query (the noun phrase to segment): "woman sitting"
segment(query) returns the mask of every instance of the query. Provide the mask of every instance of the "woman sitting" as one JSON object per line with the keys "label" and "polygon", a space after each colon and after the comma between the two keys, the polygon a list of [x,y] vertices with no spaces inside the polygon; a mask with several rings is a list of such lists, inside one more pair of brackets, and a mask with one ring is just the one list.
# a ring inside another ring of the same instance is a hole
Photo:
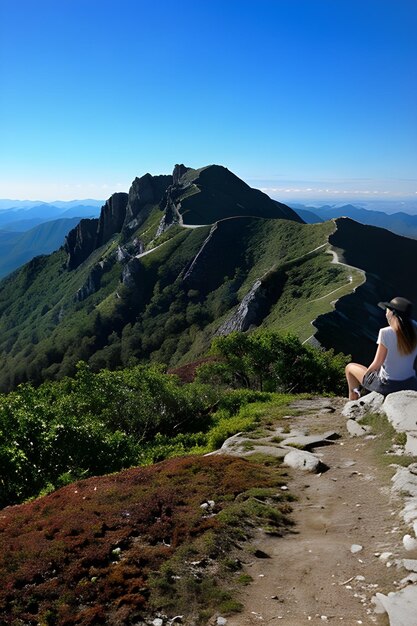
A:
{"label": "woman sitting", "polygon": [[360,396],[360,386],[370,391],[375,391],[385,396],[393,392],[409,389],[417,391],[417,379],[414,364],[417,354],[417,323],[411,319],[412,303],[403,297],[395,297],[389,302],[381,302],[377,305],[385,310],[389,326],[380,329],[377,341],[378,347],[373,361],[368,368],[356,363],[349,363],[346,367],[345,371],[349,389],[349,400],[357,400]]}

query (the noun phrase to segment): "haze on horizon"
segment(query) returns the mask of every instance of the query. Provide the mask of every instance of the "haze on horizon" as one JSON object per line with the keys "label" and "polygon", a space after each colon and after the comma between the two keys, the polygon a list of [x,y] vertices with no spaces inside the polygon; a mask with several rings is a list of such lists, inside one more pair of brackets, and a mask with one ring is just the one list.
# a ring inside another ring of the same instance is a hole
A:
{"label": "haze on horizon", "polygon": [[178,161],[195,168],[214,163],[223,164],[249,184],[286,203],[314,199],[326,202],[361,201],[410,202],[417,201],[417,39],[417,4],[412,0],[393,3],[389,0],[236,0],[201,3],[190,0],[160,0],[154,4],[140,0],[74,0],[58,3],[54,0],[3,0],[0,7],[0,197],[49,201],[82,198],[106,198],[116,191],[127,191],[136,175],[170,173]]}

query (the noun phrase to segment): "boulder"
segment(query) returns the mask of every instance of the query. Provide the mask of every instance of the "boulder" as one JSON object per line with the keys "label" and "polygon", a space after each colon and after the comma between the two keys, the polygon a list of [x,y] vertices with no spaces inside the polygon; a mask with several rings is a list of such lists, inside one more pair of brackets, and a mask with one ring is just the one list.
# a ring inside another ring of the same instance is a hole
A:
{"label": "boulder", "polygon": [[377,413],[384,402],[384,396],[376,392],[372,392],[356,400],[350,401],[346,403],[342,411],[342,415],[348,418],[358,421],[369,413]]}
{"label": "boulder", "polygon": [[317,456],[309,452],[295,449],[285,455],[283,463],[287,466],[297,469],[305,471],[313,472],[317,472],[321,471],[326,468]]}
{"label": "boulder", "polygon": [[381,410],[387,417],[397,432],[414,432],[417,437],[417,392],[407,390],[389,394],[386,398]]}
{"label": "boulder", "polygon": [[393,485],[392,490],[395,492],[400,493],[404,495],[410,496],[413,498],[417,498],[417,463],[413,463],[406,467],[399,467],[396,472],[392,479]]}
{"label": "boulder", "polygon": [[369,426],[364,426],[358,423],[354,420],[351,419],[347,420],[346,425],[348,431],[351,437],[359,437],[369,433],[371,429],[370,428]]}
{"label": "boulder", "polygon": [[387,596],[381,593],[376,593],[376,598],[384,608],[388,615],[390,626],[416,626],[417,586],[417,585],[410,585],[397,592],[390,592]]}

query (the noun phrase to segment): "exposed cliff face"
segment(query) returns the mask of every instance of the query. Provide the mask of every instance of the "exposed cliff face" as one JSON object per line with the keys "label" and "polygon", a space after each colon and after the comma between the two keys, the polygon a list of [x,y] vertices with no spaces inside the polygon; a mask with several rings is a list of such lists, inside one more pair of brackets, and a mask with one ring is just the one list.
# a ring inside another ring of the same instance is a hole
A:
{"label": "exposed cliff face", "polygon": [[75,296],[76,301],[80,302],[84,300],[97,291],[100,287],[101,279],[103,275],[107,270],[110,264],[110,263],[105,261],[101,261],[93,267],[88,276],[86,281],[82,287],[78,290]]}
{"label": "exposed cliff face", "polygon": [[95,218],[96,219],[82,219],[76,227],[70,231],[66,238],[65,249],[68,255],[66,267],[70,270],[74,269],[89,257],[88,256],[96,249],[97,232],[99,220]]}
{"label": "exposed cliff face", "polygon": [[110,197],[102,208],[99,220],[96,246],[99,247],[105,243],[116,233],[120,232],[126,217],[126,209],[128,201],[128,193],[115,193]]}
{"label": "exposed cliff face", "polygon": [[124,228],[128,230],[132,230],[139,227],[145,220],[148,214],[149,207],[160,203],[167,189],[172,183],[173,177],[169,175],[165,175],[153,176],[148,173],[143,176],[134,180],[129,191],[124,224]]}
{"label": "exposed cliff face", "polygon": [[262,282],[258,278],[250,290],[245,296],[231,317],[218,329],[217,334],[220,335],[227,335],[235,331],[243,332],[249,329],[252,324],[255,325],[259,323],[259,309],[264,306],[265,294],[262,288]]}

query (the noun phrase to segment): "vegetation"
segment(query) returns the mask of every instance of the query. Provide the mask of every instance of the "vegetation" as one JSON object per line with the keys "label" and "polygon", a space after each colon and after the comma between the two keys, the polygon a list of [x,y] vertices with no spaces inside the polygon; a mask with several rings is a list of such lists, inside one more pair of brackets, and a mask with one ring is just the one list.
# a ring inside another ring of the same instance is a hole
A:
{"label": "vegetation", "polygon": [[237,459],[213,456],[173,459],[147,468],[133,469],[102,478],[93,478],[72,484],[35,502],[3,510],[0,519],[0,568],[2,572],[2,585],[0,591],[0,613],[3,617],[2,624],[38,624],[44,626],[90,626],[97,624],[120,626],[136,623],[150,614],[184,615],[203,625],[216,609],[226,614],[239,608],[232,594],[233,588],[246,581],[240,581],[240,562],[243,551],[236,548],[237,542],[243,546],[253,531],[253,526],[265,525],[281,535],[289,524],[289,496],[278,488],[284,481],[278,469]]}
{"label": "vegetation", "polygon": [[[55,382],[49,381],[36,388],[30,384],[21,384],[16,391],[0,396],[0,506],[18,502],[48,491],[79,478],[116,471],[135,465],[151,463],[173,456],[215,450],[230,434],[253,427],[259,418],[256,414],[257,403],[269,401],[271,392],[305,392],[338,393],[342,386],[345,357],[304,346],[293,336],[284,337],[272,332],[249,334],[236,333],[215,339],[212,350],[222,361],[203,365],[199,371],[199,381],[182,386],[176,377],[166,374],[160,366],[137,366],[113,372],[105,369],[95,374],[86,363],[79,362],[76,377]],[[221,385],[241,388],[225,392]]]}
{"label": "vegetation", "polygon": [[[77,362],[84,359],[96,373],[103,368],[114,369],[152,361],[172,367],[198,358],[205,353],[221,323],[230,317],[238,304],[259,277],[264,277],[265,300],[256,323],[261,327],[292,331],[304,340],[311,334],[311,320],[331,308],[329,295],[336,287],[342,294],[348,283],[346,269],[331,264],[324,246],[334,224],[305,225],[281,219],[237,218],[220,222],[204,247],[204,264],[196,263],[190,273],[184,278],[211,231],[209,226],[192,230],[173,226],[156,240],[155,235],[161,211],[155,207],[141,227],[125,241],[126,234],[116,235],[104,246],[94,251],[88,259],[73,271],[65,269],[65,252],[61,250],[47,257],[38,257],[0,283],[0,354],[3,362],[0,371],[0,390],[9,391],[22,382],[40,383],[75,375]],[[119,282],[125,265],[115,259],[119,243],[134,255],[133,239],[140,239],[148,249],[156,247],[152,253],[137,260],[132,280],[128,286]],[[75,295],[88,282],[91,271],[104,261],[105,270],[94,290],[80,302]]]}
{"label": "vegetation", "polygon": [[306,344],[302,344],[298,338],[291,334],[284,336],[276,332],[259,331],[249,334],[235,332],[229,335],[216,338],[213,342],[211,350],[212,355],[217,357],[219,361],[204,363],[198,370],[198,380],[205,382],[213,382],[263,391],[330,393],[342,394],[346,386],[344,368],[350,358],[341,354],[335,355],[333,351],[323,351]]}

